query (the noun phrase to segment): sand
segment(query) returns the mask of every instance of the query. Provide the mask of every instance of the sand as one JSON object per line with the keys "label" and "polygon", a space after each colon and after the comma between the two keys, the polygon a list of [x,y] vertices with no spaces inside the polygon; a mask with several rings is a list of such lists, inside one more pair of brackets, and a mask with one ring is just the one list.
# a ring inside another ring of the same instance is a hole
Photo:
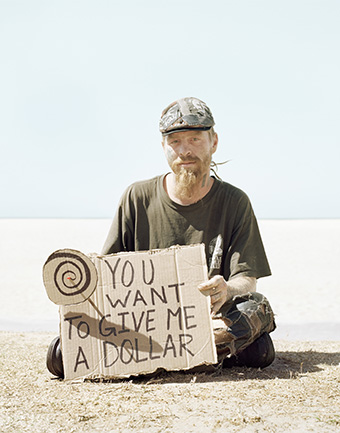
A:
{"label": "sand", "polygon": [[340,430],[340,342],[308,342],[276,341],[277,358],[271,366],[263,370],[236,368],[208,374],[202,373],[165,373],[152,379],[122,380],[111,382],[85,382],[75,383],[52,379],[45,367],[45,354],[53,333],[26,333],[0,332],[0,384],[1,388],[0,403],[0,432],[28,432],[115,432],[201,432],[205,433],[222,432],[335,432]]}

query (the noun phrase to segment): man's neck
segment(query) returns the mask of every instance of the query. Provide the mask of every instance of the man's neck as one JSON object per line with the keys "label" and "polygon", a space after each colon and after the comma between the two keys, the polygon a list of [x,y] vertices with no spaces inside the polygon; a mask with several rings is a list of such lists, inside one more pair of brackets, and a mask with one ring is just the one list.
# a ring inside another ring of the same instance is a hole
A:
{"label": "man's neck", "polygon": [[190,197],[179,196],[177,192],[176,177],[174,173],[170,173],[165,176],[164,181],[164,188],[170,199],[176,203],[186,206],[193,204],[201,200],[204,196],[208,194],[215,180],[207,174],[204,174],[202,178],[197,180],[197,185]]}

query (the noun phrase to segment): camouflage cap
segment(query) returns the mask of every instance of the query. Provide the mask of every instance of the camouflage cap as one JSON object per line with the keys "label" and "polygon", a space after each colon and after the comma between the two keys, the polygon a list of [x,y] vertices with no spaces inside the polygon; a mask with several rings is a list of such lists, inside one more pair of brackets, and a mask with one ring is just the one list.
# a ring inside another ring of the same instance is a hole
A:
{"label": "camouflage cap", "polygon": [[211,112],[207,105],[202,101],[193,97],[188,97],[177,100],[163,110],[159,124],[162,135],[168,135],[175,132],[191,130],[193,129],[200,130],[209,130],[215,123]]}

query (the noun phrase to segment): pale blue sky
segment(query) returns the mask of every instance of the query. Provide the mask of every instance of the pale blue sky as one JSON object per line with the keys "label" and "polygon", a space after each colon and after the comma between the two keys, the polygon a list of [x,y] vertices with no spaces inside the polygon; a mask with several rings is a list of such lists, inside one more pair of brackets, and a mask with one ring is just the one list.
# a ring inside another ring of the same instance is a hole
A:
{"label": "pale blue sky", "polygon": [[258,218],[339,218],[340,152],[340,2],[336,0],[232,0],[144,0],[82,0],[76,1],[0,0],[0,137],[1,153],[0,188],[1,200],[0,217],[112,217],[123,190],[133,181],[151,177],[168,170],[160,144],[158,121],[162,109],[175,99],[186,96],[195,96],[205,101],[213,111],[220,140],[216,161],[232,160],[218,171],[223,179],[241,188],[250,196]]}

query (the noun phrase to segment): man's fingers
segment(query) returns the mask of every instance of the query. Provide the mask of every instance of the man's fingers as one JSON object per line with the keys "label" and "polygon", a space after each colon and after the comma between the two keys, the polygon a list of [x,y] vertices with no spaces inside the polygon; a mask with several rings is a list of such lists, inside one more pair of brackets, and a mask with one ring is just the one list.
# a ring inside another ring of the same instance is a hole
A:
{"label": "man's fingers", "polygon": [[223,292],[218,292],[210,296],[211,302],[211,312],[213,313],[217,313],[225,302],[226,301],[226,297],[224,296]]}
{"label": "man's fingers", "polygon": [[210,297],[214,296],[219,293],[218,288],[215,287],[213,288],[202,291],[201,289],[201,293],[206,296],[212,296]]}
{"label": "man's fingers", "polygon": [[215,303],[220,299],[221,299],[222,295],[219,291],[218,293],[213,293],[215,294],[210,295],[212,303],[214,304]]}
{"label": "man's fingers", "polygon": [[219,291],[218,286],[218,280],[217,282],[215,278],[212,279],[199,285],[198,288],[200,291],[200,292],[206,296],[212,295]]}
{"label": "man's fingers", "polygon": [[217,288],[213,286],[209,287],[199,287],[200,292],[206,296],[212,295],[212,294],[216,293]]}
{"label": "man's fingers", "polygon": [[202,293],[208,292],[212,289],[218,286],[220,281],[221,281],[221,276],[217,275],[219,276],[215,276],[209,280],[199,285],[198,288]]}
{"label": "man's fingers", "polygon": [[217,302],[213,304],[212,304],[211,308],[211,312],[213,313],[217,313],[220,309],[224,303],[223,301],[219,301]]}
{"label": "man's fingers", "polygon": [[199,291],[206,296],[210,296],[211,308],[211,313],[217,313],[227,299],[227,285],[223,277],[218,275],[203,283],[198,286]]}
{"label": "man's fingers", "polygon": [[200,284],[198,287],[198,288],[202,293],[205,292],[209,291],[213,288],[214,288],[216,284],[215,284],[209,280],[208,282]]}

